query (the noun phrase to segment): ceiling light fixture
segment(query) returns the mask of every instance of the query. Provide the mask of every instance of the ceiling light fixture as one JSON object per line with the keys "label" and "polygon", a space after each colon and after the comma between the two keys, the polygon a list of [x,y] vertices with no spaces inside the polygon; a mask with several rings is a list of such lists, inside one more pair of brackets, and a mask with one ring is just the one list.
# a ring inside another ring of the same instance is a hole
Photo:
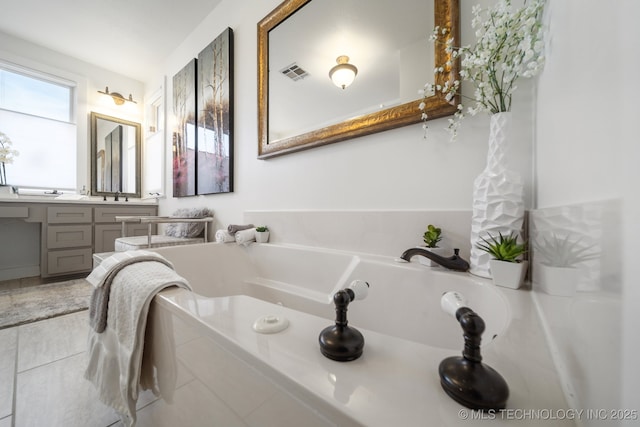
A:
{"label": "ceiling light fixture", "polygon": [[108,87],[105,87],[105,91],[98,91],[98,94],[99,93],[110,96],[113,100],[116,105],[122,105],[126,102],[124,101],[131,102],[137,105],[137,102],[133,100],[131,93],[128,98],[123,97],[120,93],[116,92],[109,92],[109,91]]}
{"label": "ceiling light fixture", "polygon": [[337,87],[344,89],[353,83],[358,71],[354,65],[348,63],[349,57],[345,55],[341,55],[336,59],[337,65],[332,68],[329,73],[329,77]]}

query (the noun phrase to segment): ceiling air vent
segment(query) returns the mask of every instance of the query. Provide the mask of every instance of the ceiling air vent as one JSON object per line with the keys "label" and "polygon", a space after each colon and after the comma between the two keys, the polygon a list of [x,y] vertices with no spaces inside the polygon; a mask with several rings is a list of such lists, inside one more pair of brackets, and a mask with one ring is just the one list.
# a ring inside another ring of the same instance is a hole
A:
{"label": "ceiling air vent", "polygon": [[281,73],[294,81],[302,80],[310,74],[295,63],[293,63],[280,70]]}

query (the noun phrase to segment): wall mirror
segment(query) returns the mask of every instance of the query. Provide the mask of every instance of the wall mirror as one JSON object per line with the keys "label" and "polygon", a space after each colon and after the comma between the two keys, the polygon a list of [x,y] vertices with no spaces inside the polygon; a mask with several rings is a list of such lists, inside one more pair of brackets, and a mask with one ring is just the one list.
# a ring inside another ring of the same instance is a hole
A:
{"label": "wall mirror", "polygon": [[141,124],[92,112],[90,116],[91,124],[91,166],[92,170],[91,195],[112,196],[118,193],[124,196],[140,198],[141,191]]}
{"label": "wall mirror", "polygon": [[[459,40],[459,0],[403,0],[401,8],[395,0],[286,0],[258,23],[258,158],[267,158],[415,123],[421,120],[419,91],[430,78],[440,83],[458,78],[458,65],[455,59],[445,73],[434,76],[434,64],[443,64],[452,59],[442,45],[429,42],[428,37],[435,26],[446,28]],[[358,69],[353,84],[343,89],[336,86],[329,77],[329,70],[337,65],[338,56],[348,56],[348,62]],[[426,110],[431,120],[455,113],[455,106],[440,95],[433,95],[426,100]]]}

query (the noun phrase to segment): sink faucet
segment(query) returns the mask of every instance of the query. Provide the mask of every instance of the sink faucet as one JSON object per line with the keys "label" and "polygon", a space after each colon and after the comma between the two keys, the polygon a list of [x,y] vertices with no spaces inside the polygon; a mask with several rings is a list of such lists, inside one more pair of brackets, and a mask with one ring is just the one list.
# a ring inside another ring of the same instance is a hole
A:
{"label": "sink faucet", "polygon": [[448,269],[459,271],[467,271],[469,268],[469,263],[459,256],[459,249],[454,249],[454,255],[450,257],[444,257],[436,254],[426,249],[416,247],[408,249],[402,254],[400,258],[408,263],[412,257],[416,255],[423,256],[431,260]]}

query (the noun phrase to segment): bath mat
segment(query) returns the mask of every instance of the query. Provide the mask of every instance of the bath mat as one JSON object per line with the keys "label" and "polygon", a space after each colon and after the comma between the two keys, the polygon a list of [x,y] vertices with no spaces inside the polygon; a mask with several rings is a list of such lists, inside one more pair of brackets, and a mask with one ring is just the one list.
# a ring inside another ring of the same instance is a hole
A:
{"label": "bath mat", "polygon": [[93,287],[84,279],[76,279],[67,281],[8,290],[0,291],[0,329],[16,326],[88,309],[90,297]]}

